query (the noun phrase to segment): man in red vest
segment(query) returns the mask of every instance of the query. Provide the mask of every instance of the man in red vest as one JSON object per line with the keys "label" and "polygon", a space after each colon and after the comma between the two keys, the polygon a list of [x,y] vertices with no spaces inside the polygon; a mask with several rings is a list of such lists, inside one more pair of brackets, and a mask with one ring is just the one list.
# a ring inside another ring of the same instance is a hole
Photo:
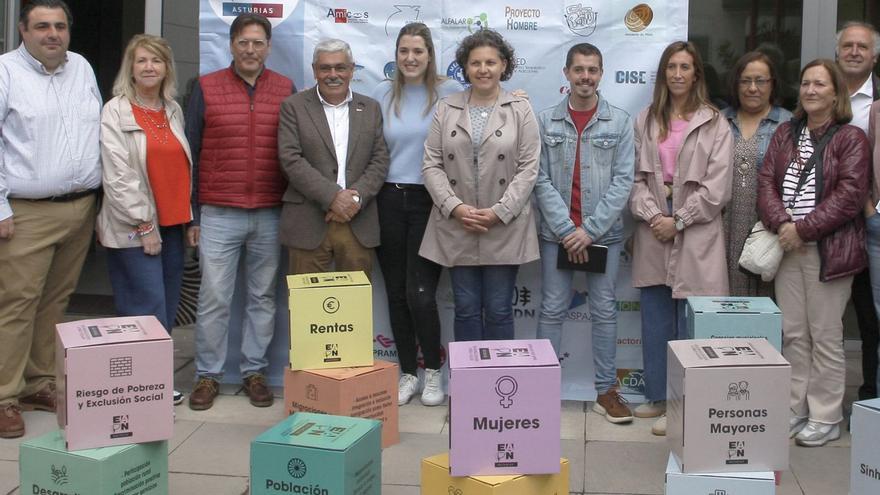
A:
{"label": "man in red vest", "polygon": [[281,199],[287,185],[280,171],[277,150],[277,130],[281,101],[296,91],[291,80],[264,67],[271,48],[271,24],[264,16],[245,13],[234,20],[230,29],[230,45],[233,61],[229,67],[200,77],[188,104],[186,120],[187,136],[193,153],[193,210],[195,220],[187,232],[190,244],[199,247],[201,278],[196,329],[196,365],[197,383],[189,399],[190,409],[201,410],[211,408],[217,395],[226,357],[231,302],[240,258],[244,256],[246,301],[243,313],[240,369],[245,390],[253,406],[268,407],[274,402],[263,373],[268,364],[266,352],[274,333],[276,308],[275,295],[281,251],[278,238]]}

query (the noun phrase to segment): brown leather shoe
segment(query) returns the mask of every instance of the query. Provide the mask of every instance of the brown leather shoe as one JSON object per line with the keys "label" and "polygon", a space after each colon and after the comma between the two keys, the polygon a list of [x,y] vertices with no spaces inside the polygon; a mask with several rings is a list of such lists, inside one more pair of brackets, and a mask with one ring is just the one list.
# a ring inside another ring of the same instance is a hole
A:
{"label": "brown leather shoe", "polygon": [[205,377],[201,377],[197,383],[196,387],[189,396],[189,407],[193,410],[205,410],[211,408],[215,399],[219,393],[219,383],[214,379]]}
{"label": "brown leather shoe", "polygon": [[0,438],[15,438],[23,436],[25,432],[25,425],[21,413],[21,408],[16,404],[11,403],[4,405],[0,405]]}
{"label": "brown leather shoe", "polygon": [[39,410],[51,412],[56,412],[56,386],[54,382],[50,382],[48,385],[36,393],[20,398],[19,403],[22,410],[27,411]]}
{"label": "brown leather shoe", "polygon": [[256,407],[267,407],[272,405],[274,400],[273,392],[267,387],[264,375],[258,373],[246,377],[243,382],[243,387],[250,400],[251,404]]}
{"label": "brown leather shoe", "polygon": [[633,422],[633,415],[629,408],[626,404],[626,400],[622,397],[616,389],[612,388],[605,393],[598,395],[593,407],[593,411],[600,415],[604,415],[607,421],[617,424]]}

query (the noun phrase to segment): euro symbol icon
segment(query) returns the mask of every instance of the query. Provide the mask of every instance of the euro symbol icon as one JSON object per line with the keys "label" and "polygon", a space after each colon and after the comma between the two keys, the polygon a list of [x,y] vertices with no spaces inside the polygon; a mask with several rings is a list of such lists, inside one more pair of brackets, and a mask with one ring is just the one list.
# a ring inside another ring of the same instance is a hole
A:
{"label": "euro symbol icon", "polygon": [[339,309],[340,305],[338,300],[334,297],[329,297],[324,300],[323,304],[323,308],[325,312],[331,314],[336,313]]}

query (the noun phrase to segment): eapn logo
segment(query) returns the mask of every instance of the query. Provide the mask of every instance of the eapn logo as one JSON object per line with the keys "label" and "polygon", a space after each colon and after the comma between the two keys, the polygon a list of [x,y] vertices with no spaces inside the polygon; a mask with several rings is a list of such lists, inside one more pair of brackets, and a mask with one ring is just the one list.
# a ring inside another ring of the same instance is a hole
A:
{"label": "eapn logo", "polygon": [[127,415],[118,415],[112,417],[112,434],[110,435],[110,439],[130,437],[134,435],[130,430],[129,416]]}
{"label": "eapn logo", "polygon": [[499,443],[497,446],[495,467],[502,468],[517,467],[518,463],[515,457],[515,448],[513,443]]}

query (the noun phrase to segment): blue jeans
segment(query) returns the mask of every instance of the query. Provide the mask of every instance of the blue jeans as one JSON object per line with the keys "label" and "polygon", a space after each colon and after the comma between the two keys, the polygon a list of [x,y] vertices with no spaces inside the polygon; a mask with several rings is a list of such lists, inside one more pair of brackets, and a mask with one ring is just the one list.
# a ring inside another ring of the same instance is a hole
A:
{"label": "blue jeans", "polygon": [[180,297],[184,267],[184,234],[182,225],[159,227],[162,243],[160,255],[146,255],[142,247],[122,248],[107,248],[108,269],[116,311],[119,316],[131,316],[152,315],[156,317],[166,330],[170,333],[174,323]]}
{"label": "blue jeans", "polygon": [[[591,318],[593,356],[595,371],[595,385],[598,393],[603,394],[616,385],[617,315],[618,315],[615,289],[622,243],[608,244],[608,255],[605,273],[586,273],[588,298]],[[572,282],[574,271],[557,269],[558,243],[541,239],[540,250],[542,269],[542,300],[537,330],[537,339],[546,338],[550,340],[557,354],[561,352],[561,341],[563,324],[572,301]]]}
{"label": "blue jeans", "polygon": [[514,338],[513,308],[513,297],[518,265],[486,265],[482,266],[456,266],[449,269],[455,305],[454,332],[455,341],[494,340],[508,340]]}
{"label": "blue jeans", "polygon": [[672,340],[680,340],[687,339],[686,314],[686,299],[673,299],[671,288],[664,285],[646,287],[641,289],[641,304],[642,345],[645,388],[645,398],[649,401],[666,400],[667,358],[667,343]]}
{"label": "blue jeans", "polygon": [[228,331],[230,324],[230,307],[236,283],[240,257],[244,255],[245,283],[245,304],[242,327],[242,341],[240,371],[243,378],[263,371],[268,365],[266,354],[274,333],[276,304],[275,297],[281,250],[278,239],[280,207],[249,209],[203,205],[201,209],[201,229],[199,243],[201,278],[196,329],[196,372],[199,377],[221,378],[227,355]]}
{"label": "blue jeans", "polygon": [[[866,219],[866,226],[867,252],[869,260],[870,277],[876,314],[880,317],[880,212]],[[876,387],[875,392],[880,393],[880,364],[877,365]],[[863,336],[863,353],[872,351],[865,344],[868,339]],[[880,346],[876,351],[878,358],[878,363],[880,362]],[[871,344],[877,344],[876,335]]]}

